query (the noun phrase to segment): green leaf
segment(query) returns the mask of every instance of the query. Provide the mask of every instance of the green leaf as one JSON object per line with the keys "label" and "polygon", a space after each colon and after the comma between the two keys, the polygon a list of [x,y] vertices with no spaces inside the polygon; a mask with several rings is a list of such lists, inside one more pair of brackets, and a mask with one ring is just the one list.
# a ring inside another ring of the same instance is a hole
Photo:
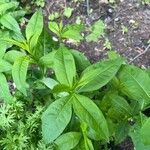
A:
{"label": "green leaf", "polygon": [[3,75],[5,74],[0,73],[0,98],[6,102],[9,103],[11,103],[13,99],[13,97],[10,93],[7,81],[5,76]]}
{"label": "green leaf", "polygon": [[6,43],[0,39],[0,58],[4,58],[3,57],[6,51],[7,47]]}
{"label": "green leaf", "polygon": [[98,140],[103,139],[107,141],[109,140],[109,134],[108,130],[107,123],[101,111],[100,110],[92,100],[87,97],[80,95],[75,94],[73,98],[73,106],[75,113],[79,118],[81,122],[85,122],[89,128],[88,129],[88,133],[89,137],[95,140]]}
{"label": "green leaf", "polygon": [[122,122],[118,124],[116,128],[115,137],[116,144],[119,144],[120,143],[128,136],[129,132],[130,126],[128,122]]}
{"label": "green leaf", "polygon": [[54,69],[57,80],[62,84],[67,85],[71,87],[73,84],[73,80],[75,79],[76,73],[76,69],[74,59],[71,53],[67,48],[63,47],[62,47],[56,52],[54,62]]}
{"label": "green leaf", "polygon": [[91,65],[90,62],[84,54],[76,50],[71,50],[71,52],[74,58],[76,65],[77,68],[79,73],[81,72],[89,66]]}
{"label": "green leaf", "polygon": [[73,8],[67,7],[66,7],[64,11],[64,16],[67,16],[65,17],[70,18],[72,14]]}
{"label": "green leaf", "polygon": [[4,39],[8,44],[12,44],[17,46],[22,49],[28,51],[30,54],[29,47],[26,42],[27,41],[19,41],[7,38],[5,39]]}
{"label": "green leaf", "polygon": [[112,106],[110,107],[114,107],[112,108],[116,110],[116,113],[120,114],[121,116],[121,114],[127,116],[132,116],[131,108],[127,101],[122,97],[115,94],[113,94],[110,96],[112,100],[111,101]]}
{"label": "green leaf", "polygon": [[150,145],[150,119],[149,117],[143,125],[141,129],[141,137],[142,141],[144,144],[145,145]]}
{"label": "green leaf", "polygon": [[54,60],[56,51],[53,51],[48,54],[40,58],[39,62],[40,64],[45,66],[46,67],[53,67],[54,63]]}
{"label": "green leaf", "polygon": [[17,33],[15,34],[19,34],[22,35],[20,29],[20,28],[16,20],[9,14],[7,14],[3,15],[0,19],[0,23],[5,27],[8,29],[13,31]]}
{"label": "green leaf", "polygon": [[142,141],[141,140],[141,134],[140,136],[141,129],[138,125],[137,127],[131,130],[130,132],[130,136],[132,139],[135,149],[136,150],[150,150],[150,145],[144,145]]}
{"label": "green leaf", "polygon": [[91,140],[87,138],[84,138],[84,142],[85,150],[94,150],[94,148]]}
{"label": "green leaf", "polygon": [[13,62],[20,57],[25,56],[25,53],[15,50],[11,50],[9,51],[4,55],[4,59],[11,63],[15,63]]}
{"label": "green leaf", "polygon": [[84,38],[80,35],[82,34],[80,34],[84,27],[83,25],[75,24],[71,25],[69,25],[65,27],[64,28],[62,32],[62,36],[61,34],[62,38],[66,39],[70,39],[74,40],[78,42],[81,42],[79,41],[83,39]]}
{"label": "green leaf", "polygon": [[60,34],[59,31],[60,33],[59,29],[60,31],[58,24],[55,22],[49,22],[48,25],[49,29],[58,36],[60,36]]}
{"label": "green leaf", "polygon": [[108,55],[109,59],[115,59],[119,57],[119,53],[118,55],[117,52],[113,50],[109,50],[111,51],[108,51]]}
{"label": "green leaf", "polygon": [[48,33],[47,29],[44,28],[41,35],[40,36],[38,40],[38,42],[36,46],[35,46],[33,51],[35,52],[33,53],[36,58],[40,59],[41,57],[46,55],[52,51],[52,49],[57,49],[58,45],[58,42],[54,41],[53,42],[52,36]]}
{"label": "green leaf", "polygon": [[18,20],[23,18],[25,16],[26,12],[27,11],[20,9],[22,10],[18,10],[11,12],[11,15]]}
{"label": "green leaf", "polygon": [[34,14],[29,21],[28,25],[27,23],[26,32],[26,37],[29,44],[30,42],[30,47],[31,47],[33,48],[37,43],[39,37],[42,32],[43,28],[43,18],[42,11],[40,10],[34,13]]}
{"label": "green leaf", "polygon": [[56,139],[55,143],[57,144],[57,149],[60,150],[70,150],[74,148],[79,142],[81,138],[81,133],[77,132],[69,132],[67,133],[66,133],[60,136],[60,137]]}
{"label": "green leaf", "polygon": [[52,90],[52,89],[59,83],[54,80],[55,79],[49,78],[44,78],[40,81],[43,83],[49,88]]}
{"label": "green leaf", "polygon": [[94,42],[98,41],[99,38],[104,35],[105,25],[102,20],[99,20],[93,24],[91,29],[92,33],[91,33],[86,37],[86,41],[89,42],[94,41]]}
{"label": "green leaf", "polygon": [[4,58],[3,57],[6,51],[7,47],[7,42],[3,39],[5,38],[9,38],[9,32],[7,31],[0,31],[0,58]]}
{"label": "green leaf", "polygon": [[69,89],[71,88],[65,85],[59,84],[55,86],[52,91],[54,93],[58,93],[56,94],[63,92],[70,92],[71,89]]}
{"label": "green leaf", "polygon": [[6,61],[2,59],[0,59],[0,74],[2,72],[6,72],[11,71],[12,67],[12,65]]}
{"label": "green leaf", "polygon": [[0,4],[0,15],[4,14],[6,11],[12,8],[16,8],[17,7],[19,3],[17,2],[12,2],[6,3],[8,2],[2,2],[4,3]]}
{"label": "green leaf", "polygon": [[120,87],[122,92],[126,95],[132,99],[137,100],[141,103],[145,103],[142,105],[145,105],[150,104],[150,78],[146,72],[134,66],[126,65],[124,65],[120,71],[118,77],[118,78],[120,81]]}
{"label": "green leaf", "polygon": [[71,98],[70,96],[66,96],[68,97],[64,97],[57,100],[51,104],[50,105],[44,113],[43,112],[42,119],[42,132],[44,141],[48,144],[49,143],[53,142],[64,130],[68,124],[71,118],[72,114],[72,107],[70,102]]}
{"label": "green leaf", "polygon": [[115,75],[119,69],[123,61],[121,58],[117,58],[117,59],[110,60],[101,62],[99,62],[90,66],[83,71],[81,75],[80,79],[77,86],[78,92],[87,92],[96,90],[102,87],[108,83]]}
{"label": "green leaf", "polygon": [[91,140],[88,138],[87,133],[88,126],[87,125],[85,122],[82,122],[80,126],[81,128],[84,140],[81,140],[81,141],[78,146],[78,149],[82,149],[81,150],[83,149],[88,150],[94,150],[94,148]]}
{"label": "green leaf", "polygon": [[12,73],[13,79],[16,85],[17,89],[21,92],[26,96],[27,96],[27,93],[26,88],[27,88],[29,87],[27,83],[26,82],[26,76],[29,62],[29,58],[25,56],[21,57],[19,57],[19,58],[15,60],[12,70]]}

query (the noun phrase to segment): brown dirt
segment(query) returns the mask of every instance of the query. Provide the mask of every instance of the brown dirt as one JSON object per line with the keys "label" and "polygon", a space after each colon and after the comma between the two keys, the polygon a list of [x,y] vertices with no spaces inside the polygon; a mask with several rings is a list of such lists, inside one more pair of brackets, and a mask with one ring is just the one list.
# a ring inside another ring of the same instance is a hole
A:
{"label": "brown dirt", "polygon": [[[140,0],[118,0],[115,6],[113,6],[106,4],[100,4],[98,0],[90,0],[90,8],[94,10],[88,17],[86,10],[86,6],[84,1],[82,1],[78,4],[70,0],[47,0],[46,2],[45,9],[44,13],[46,17],[51,13],[56,11],[62,13],[65,6],[69,6],[75,9],[70,19],[62,18],[65,23],[71,23],[75,22],[76,18],[80,15],[81,20],[88,25],[92,24],[94,22],[99,19],[103,19],[107,26],[106,35],[104,36],[109,39],[112,45],[112,48],[118,52],[122,56],[126,58],[128,62],[132,60],[135,56],[141,53],[145,50],[147,46],[147,42],[150,38],[150,6],[145,6],[141,4]],[[71,45],[73,47],[84,53],[93,62],[97,61],[106,57],[108,51],[103,45],[104,41],[105,40],[101,38],[98,42],[92,42],[88,43],[83,41],[79,46],[75,46]],[[143,67],[150,68],[150,50],[148,51],[133,62],[136,65]],[[127,33],[123,33],[121,28],[122,24],[129,28]]]}

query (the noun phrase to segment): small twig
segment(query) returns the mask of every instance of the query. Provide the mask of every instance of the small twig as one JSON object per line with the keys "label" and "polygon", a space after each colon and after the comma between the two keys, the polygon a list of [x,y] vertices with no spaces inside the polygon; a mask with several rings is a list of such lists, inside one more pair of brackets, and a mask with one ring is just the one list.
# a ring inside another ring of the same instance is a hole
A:
{"label": "small twig", "polygon": [[142,55],[146,53],[149,49],[150,48],[150,44],[149,44],[144,51],[133,58],[129,63],[130,64],[131,63]]}

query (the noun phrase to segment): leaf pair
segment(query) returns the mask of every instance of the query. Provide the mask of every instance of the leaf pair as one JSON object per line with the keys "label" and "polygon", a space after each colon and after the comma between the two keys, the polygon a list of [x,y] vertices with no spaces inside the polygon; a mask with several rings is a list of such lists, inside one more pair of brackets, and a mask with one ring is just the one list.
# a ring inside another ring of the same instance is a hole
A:
{"label": "leaf pair", "polygon": [[80,34],[83,29],[83,25],[74,24],[72,25],[63,26],[62,21],[59,25],[55,22],[49,22],[49,29],[59,37],[57,38],[64,39],[70,39],[75,41],[80,42],[80,40],[81,40],[84,38],[80,35],[82,34]]}
{"label": "leaf pair", "polygon": [[75,94],[77,95],[64,97],[57,100],[51,104],[43,114],[42,119],[42,129],[43,137],[46,143],[49,143],[54,141],[64,130],[67,126],[70,121],[72,114],[72,104],[75,112],[75,113],[79,118],[81,122],[85,122],[88,125],[89,129],[88,133],[90,138],[97,140],[102,139],[108,140],[109,136],[108,130],[107,126],[106,121],[103,115],[96,105],[88,98],[84,96]]}
{"label": "leaf pair", "polygon": [[[119,58],[107,61],[101,63],[99,62],[86,68],[82,73],[80,79],[76,82],[77,78],[76,69],[74,58],[69,50],[63,47],[54,53],[52,69],[53,67],[57,79],[61,85],[65,85],[70,87],[70,91],[68,96],[60,98],[51,104],[48,108],[43,114],[42,119],[42,125],[43,137],[46,143],[52,142],[62,133],[69,123],[72,115],[72,107],[80,122],[85,122],[88,127],[88,137],[95,140],[105,139],[107,142],[109,138],[109,134],[107,124],[105,119],[102,113],[98,107],[94,103],[91,99],[82,95],[77,94],[77,93],[93,91],[100,88],[106,84],[114,77],[121,65],[123,61]],[[79,60],[81,62],[79,58],[80,55],[76,55],[76,60]],[[82,55],[81,58],[85,58]]]}
{"label": "leaf pair", "polygon": [[27,96],[27,92],[26,89],[28,88],[28,84],[26,82],[26,78],[28,66],[30,59],[26,56],[22,56],[24,57],[19,57],[19,58],[15,60],[12,70],[12,76],[18,90],[19,90],[26,96]]}
{"label": "leaf pair", "polygon": [[[18,46],[23,49],[28,51],[32,56],[32,58],[26,55],[27,54],[14,50],[9,51],[5,54],[4,58],[9,61],[9,62],[14,63],[12,69],[12,73],[13,79],[16,85],[17,89],[27,96],[27,92],[26,89],[28,88],[28,84],[26,82],[26,77],[29,63],[31,59],[34,58],[33,49],[37,44],[38,40],[39,37],[43,29],[43,18],[42,13],[41,11],[37,11],[32,17],[29,22],[26,28],[26,33],[27,43],[23,41],[24,42],[20,42],[15,40],[10,40],[9,38],[8,42]],[[21,31],[20,30],[19,26],[15,27],[16,26],[14,22],[12,29],[13,28],[15,28],[17,33]]]}
{"label": "leaf pair", "polygon": [[26,32],[25,30],[27,42],[30,48],[31,51],[37,44],[38,40],[38,39],[42,32],[43,28],[43,18],[42,11],[40,10],[36,12],[35,12],[31,19],[30,18],[29,22],[26,27]]}
{"label": "leaf pair", "polygon": [[18,36],[14,36],[14,39],[6,39],[7,42],[17,46],[24,50],[28,51],[28,53],[34,56],[34,49],[38,42],[39,36],[41,35],[43,28],[43,18],[42,11],[40,10],[34,13],[34,14],[29,21],[29,23],[28,23],[25,31],[26,35],[26,41],[25,39],[22,35],[22,34],[20,30],[19,26],[17,22],[15,23],[8,18],[6,18],[6,20],[10,20],[13,24],[11,26],[11,24],[6,27],[10,29],[12,28],[14,30],[17,35]]}

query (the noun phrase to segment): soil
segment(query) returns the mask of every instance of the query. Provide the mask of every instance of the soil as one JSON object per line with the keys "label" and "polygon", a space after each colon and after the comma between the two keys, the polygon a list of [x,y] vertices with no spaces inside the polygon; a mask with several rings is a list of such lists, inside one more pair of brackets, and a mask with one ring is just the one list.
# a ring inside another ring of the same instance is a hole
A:
{"label": "soil", "polygon": [[[112,45],[113,50],[115,50],[122,56],[126,58],[128,62],[131,62],[133,58],[140,54],[145,50],[148,45],[147,43],[150,38],[150,5],[142,5],[141,0],[116,0],[116,4],[112,5],[103,3],[99,0],[90,0],[90,9],[94,10],[88,15],[87,12],[87,7],[85,1],[80,1],[80,3],[76,2],[76,3],[72,0],[46,0],[46,4],[44,10],[45,17],[48,23],[48,16],[53,12],[58,12],[62,14],[65,6],[69,6],[74,8],[73,14],[69,19],[63,18],[64,23],[74,23],[76,19],[79,15],[83,22],[90,26],[93,23],[99,19],[101,19],[105,22],[107,27],[105,36],[109,39]],[[91,43],[83,42],[79,46],[73,45],[67,45],[77,49],[82,52],[93,62],[97,61],[106,57],[108,50],[103,46],[104,42],[103,37],[97,42],[89,42]],[[150,49],[148,51],[136,59],[132,63],[138,66],[143,67],[150,68]],[[128,28],[128,33],[123,33],[121,26],[123,25]]]}
{"label": "soil", "polygon": [[[99,19],[101,19],[105,22],[106,26],[106,32],[105,36],[111,41],[112,49],[117,51],[121,56],[125,57],[128,63],[132,63],[137,66],[144,68],[150,68],[150,49],[145,53],[143,53],[148,46],[148,40],[150,40],[150,5],[143,5],[140,0],[116,0],[116,3],[112,5],[110,4],[102,3],[102,0],[90,0],[90,8],[93,11],[89,14],[87,14],[87,7],[85,1],[75,2],[72,0],[46,0],[46,4],[44,9],[44,13],[47,24],[49,14],[57,11],[62,15],[65,5],[75,9],[74,10],[72,15],[69,19],[65,18],[61,18],[65,24],[72,23],[73,24],[79,16],[83,23],[87,24],[89,26]],[[106,58],[107,56],[108,49],[103,46],[105,39],[101,38],[98,42],[92,42],[88,43],[83,41],[79,45],[67,44],[68,47],[74,48],[82,52],[93,62]],[[115,150],[133,150],[133,144],[130,138],[128,138],[115,148]],[[122,29],[122,25],[127,27],[128,31],[127,33],[124,33]],[[143,54],[133,61],[132,61],[138,54]]]}

